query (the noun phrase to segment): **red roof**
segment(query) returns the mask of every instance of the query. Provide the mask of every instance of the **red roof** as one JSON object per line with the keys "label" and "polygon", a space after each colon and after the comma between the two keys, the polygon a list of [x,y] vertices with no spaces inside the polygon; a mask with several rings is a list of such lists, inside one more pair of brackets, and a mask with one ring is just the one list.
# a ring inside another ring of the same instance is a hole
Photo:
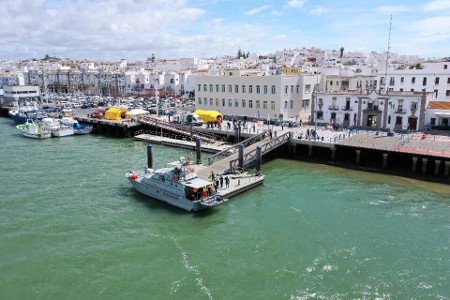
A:
{"label": "red roof", "polygon": [[450,102],[442,101],[430,101],[428,104],[427,109],[435,109],[450,110]]}

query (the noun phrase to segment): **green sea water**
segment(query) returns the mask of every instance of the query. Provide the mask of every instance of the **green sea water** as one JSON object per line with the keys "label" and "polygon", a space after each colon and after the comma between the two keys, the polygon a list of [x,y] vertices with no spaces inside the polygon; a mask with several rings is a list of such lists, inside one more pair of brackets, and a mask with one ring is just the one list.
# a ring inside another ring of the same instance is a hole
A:
{"label": "green sea water", "polygon": [[[266,181],[263,185],[235,198],[223,206],[195,214],[185,212],[139,194],[131,188],[124,176],[127,171],[141,168],[146,162],[146,144],[129,139],[115,139],[92,135],[57,138],[39,141],[22,137],[8,119],[0,117],[0,299],[310,299],[387,298],[447,299],[450,295],[450,189],[446,186],[414,182],[395,177],[285,160],[274,160],[263,165]],[[154,145],[156,168],[187,154],[185,150]]]}

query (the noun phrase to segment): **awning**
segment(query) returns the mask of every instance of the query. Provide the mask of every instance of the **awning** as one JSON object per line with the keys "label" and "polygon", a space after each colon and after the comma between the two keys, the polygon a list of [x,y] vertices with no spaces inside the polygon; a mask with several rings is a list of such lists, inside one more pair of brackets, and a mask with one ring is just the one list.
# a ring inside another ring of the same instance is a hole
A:
{"label": "awning", "polygon": [[444,117],[450,117],[450,110],[449,112],[437,111],[438,112],[433,112],[434,115]]}

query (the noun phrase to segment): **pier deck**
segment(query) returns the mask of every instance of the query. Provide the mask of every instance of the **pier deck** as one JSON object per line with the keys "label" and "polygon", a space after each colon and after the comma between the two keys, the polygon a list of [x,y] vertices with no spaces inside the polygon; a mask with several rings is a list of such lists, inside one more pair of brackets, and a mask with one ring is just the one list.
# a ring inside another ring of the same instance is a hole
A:
{"label": "pier deck", "polygon": [[[164,137],[146,134],[141,134],[134,137],[138,140],[157,144],[161,144],[176,147],[188,149],[195,151],[196,143],[193,141],[182,140]],[[215,142],[213,143],[203,143],[201,147],[204,152],[212,153],[216,153],[226,149],[230,146],[221,142]]]}

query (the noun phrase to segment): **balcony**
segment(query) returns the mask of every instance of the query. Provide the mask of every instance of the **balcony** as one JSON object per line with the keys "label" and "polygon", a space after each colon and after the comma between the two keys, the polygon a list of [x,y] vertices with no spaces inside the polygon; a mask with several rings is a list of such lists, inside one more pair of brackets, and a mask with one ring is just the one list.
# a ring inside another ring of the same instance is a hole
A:
{"label": "balcony", "polygon": [[331,105],[327,108],[330,110],[335,111],[339,110],[339,107],[338,106],[333,104],[334,105]]}
{"label": "balcony", "polygon": [[378,105],[374,105],[372,106],[368,106],[365,110],[365,111],[370,112],[380,112],[379,107]]}
{"label": "balcony", "polygon": [[396,114],[405,114],[406,113],[406,109],[405,111],[404,109],[400,107],[401,108],[397,108],[394,112]]}
{"label": "balcony", "polygon": [[344,106],[340,108],[342,109],[340,110],[347,111],[353,111],[353,108],[349,106]]}

